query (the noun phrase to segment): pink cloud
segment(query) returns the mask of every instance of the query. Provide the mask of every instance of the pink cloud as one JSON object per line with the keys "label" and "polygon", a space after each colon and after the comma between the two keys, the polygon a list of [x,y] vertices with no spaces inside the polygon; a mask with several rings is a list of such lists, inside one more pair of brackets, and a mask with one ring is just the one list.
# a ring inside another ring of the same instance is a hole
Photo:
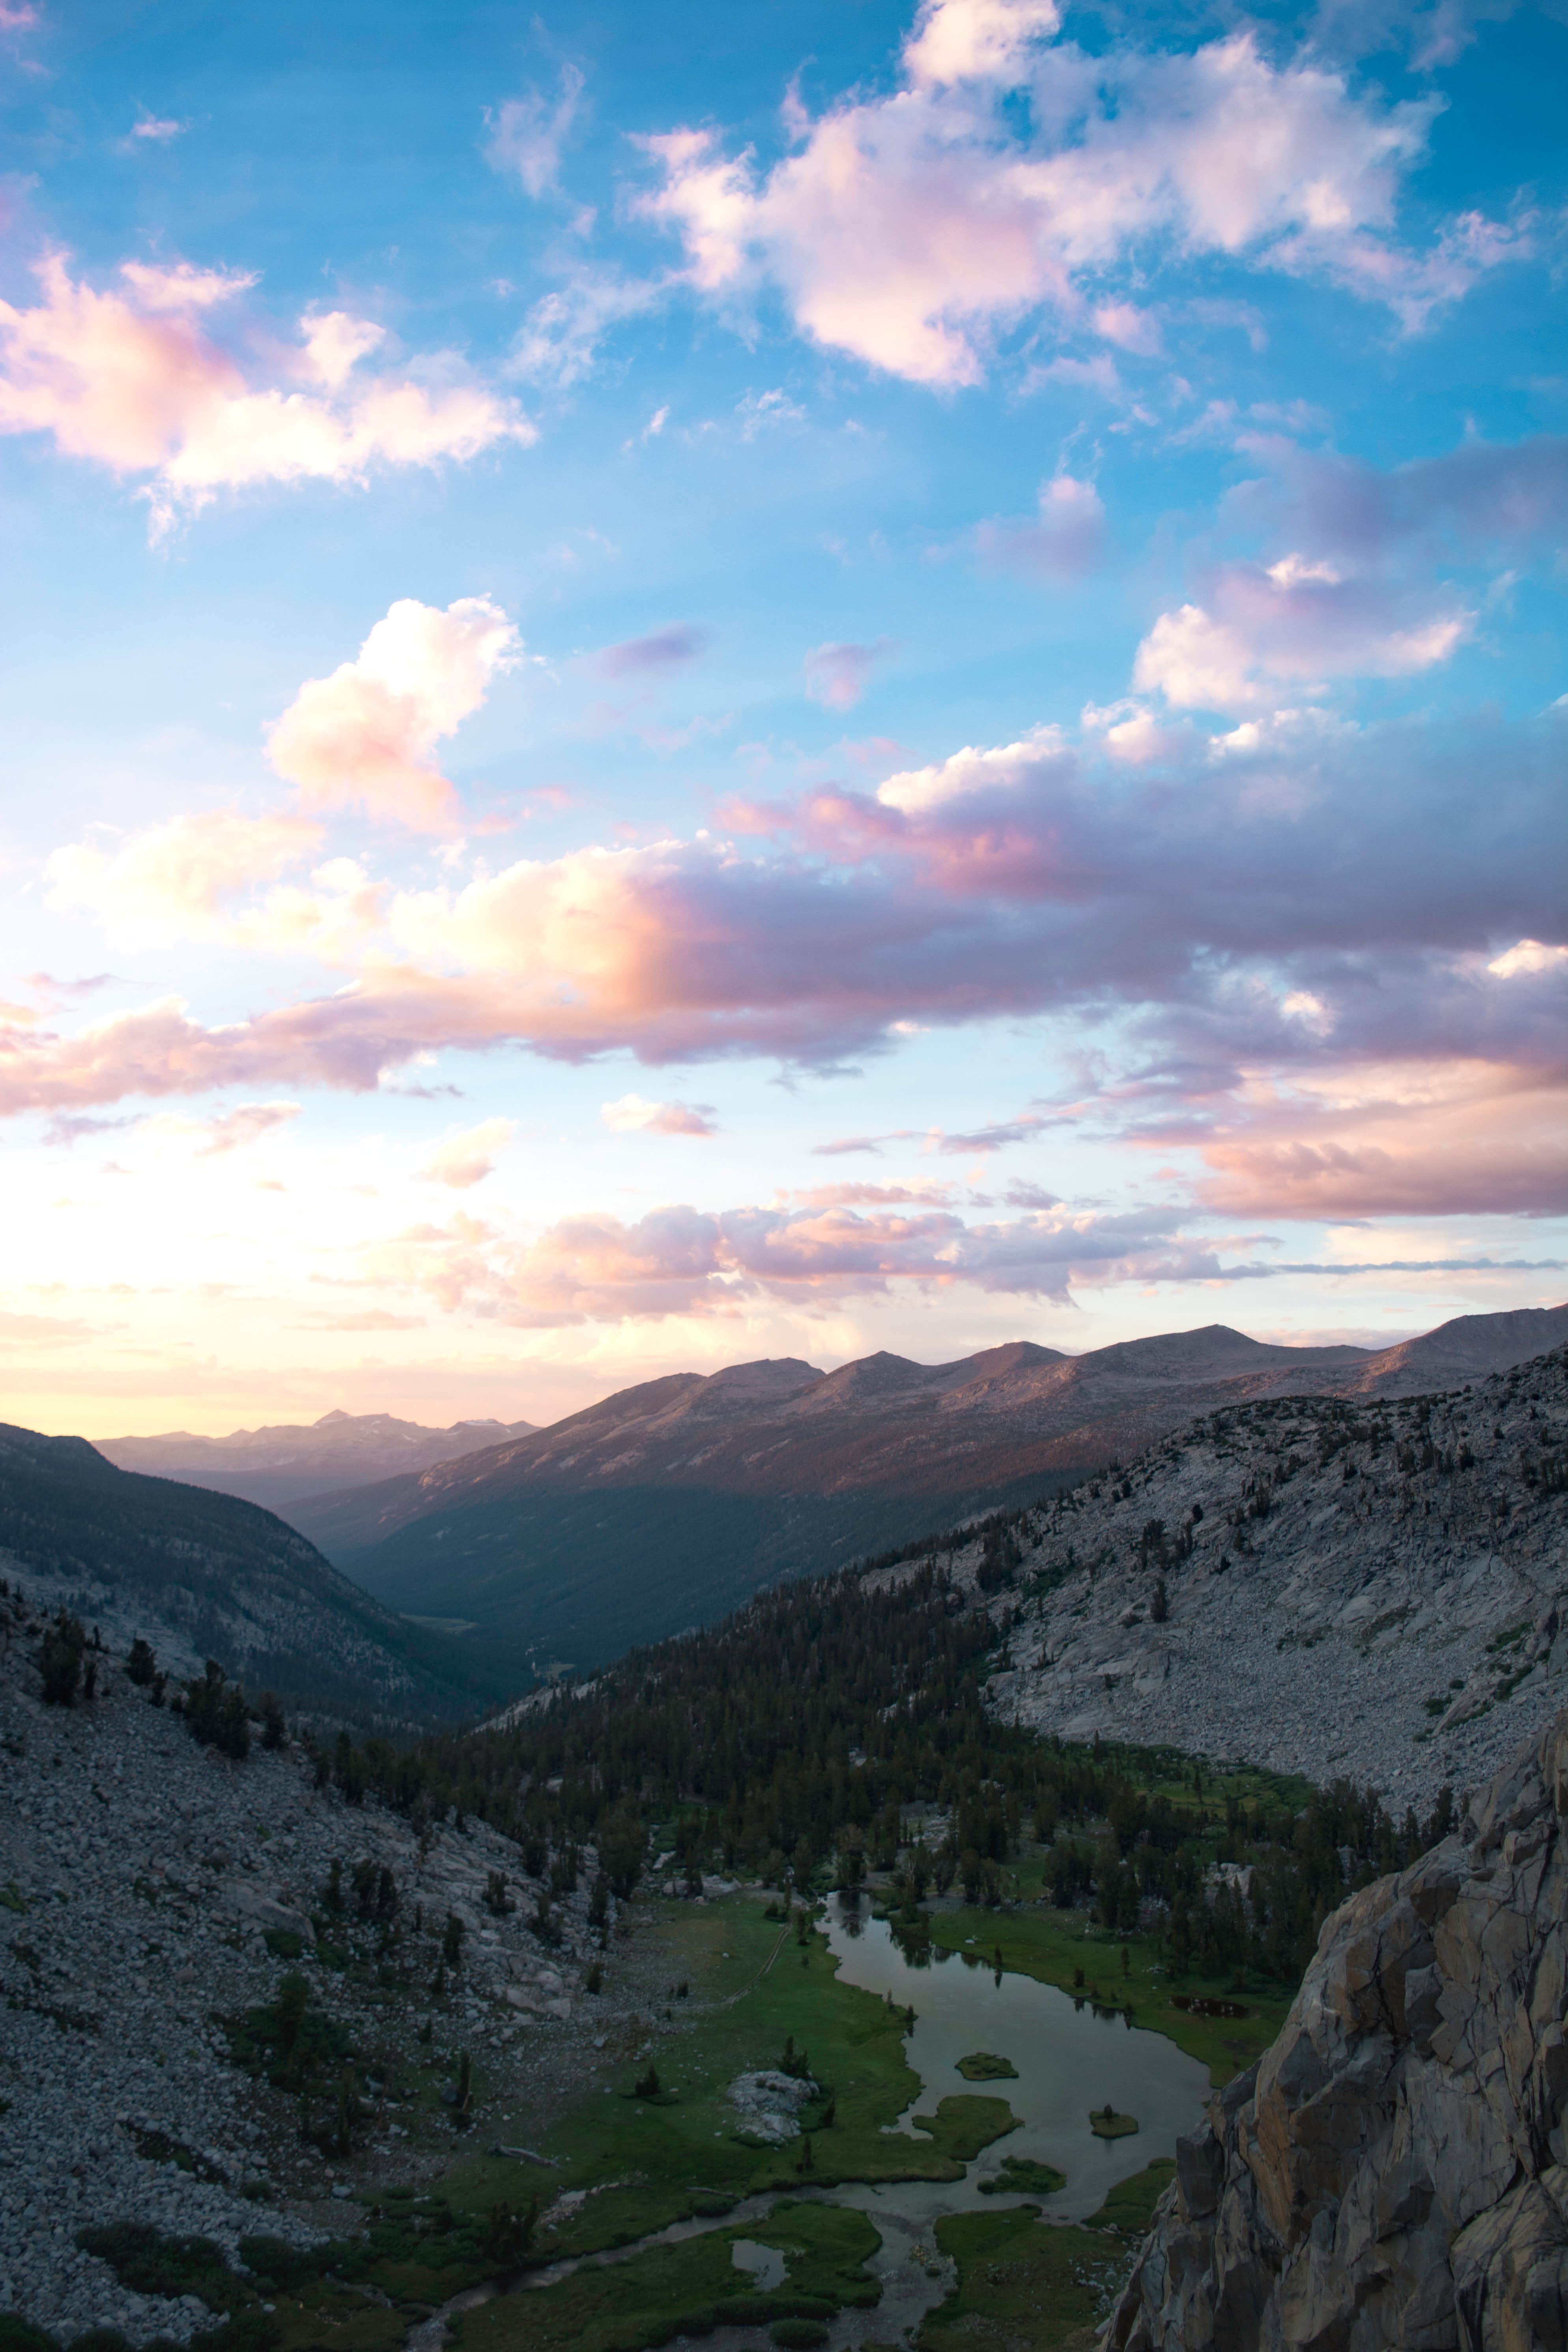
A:
{"label": "pink cloud", "polygon": [[927,1148],[941,1154],[968,1156],[991,1154],[1007,1146],[1034,1140],[1041,1129],[1054,1122],[1040,1115],[1027,1114],[1011,1121],[998,1122],[967,1132],[951,1132],[939,1129],[931,1129]]}
{"label": "pink cloud", "polygon": [[[1392,237],[1395,203],[1404,177],[1422,157],[1436,101],[1425,98],[1391,106],[1362,97],[1310,53],[1276,68],[1247,30],[1174,52],[1115,47],[1091,58],[1054,35],[1056,9],[966,1],[923,11],[904,53],[904,84],[885,96],[847,98],[814,121],[793,96],[784,111],[795,151],[766,172],[724,153],[718,133],[686,129],[644,142],[663,177],[641,209],[681,236],[690,285],[715,298],[763,278],[779,286],[803,334],[907,379],[949,389],[981,381],[997,332],[1045,305],[1076,322],[1091,285],[1155,236],[1192,257],[1213,253],[1326,277],[1393,306],[1410,325],[1521,248],[1516,232],[1476,218],[1451,223],[1428,255],[1409,255]],[[1100,300],[1101,329],[1129,348],[1151,349],[1151,331],[1125,302]],[[996,101],[1017,90],[1028,106],[1005,114]]]}
{"label": "pink cloud", "polygon": [[1137,692],[1159,692],[1173,709],[1230,711],[1266,709],[1278,705],[1282,686],[1311,690],[1330,677],[1401,677],[1417,674],[1447,659],[1471,633],[1476,616],[1451,592],[1409,591],[1379,580],[1346,578],[1330,562],[1291,553],[1272,565],[1230,564],[1214,575],[1206,606],[1190,603],[1160,616],[1137,650],[1131,680]]}
{"label": "pink cloud", "polygon": [[459,1190],[470,1189],[492,1173],[499,1157],[515,1130],[516,1121],[501,1118],[483,1121],[471,1128],[448,1135],[431,1150],[418,1171],[423,1179]]}
{"label": "pink cloud", "polygon": [[615,679],[657,675],[681,667],[699,656],[711,641],[709,632],[689,624],[676,624],[647,635],[605,647],[591,656],[593,667],[605,677]]}
{"label": "pink cloud", "polygon": [[206,1130],[206,1139],[199,1150],[198,1157],[224,1156],[234,1150],[247,1147],[283,1127],[300,1116],[300,1106],[289,1102],[243,1104],[210,1121]]}
{"label": "pink cloud", "polygon": [[[418,1056],[517,1044],[569,1060],[628,1050],[648,1064],[765,1055],[826,1067],[922,1026],[1050,1013],[1120,1023],[1125,1077],[1086,1091],[1103,1118],[1127,1125],[1242,1097],[1259,1071],[1349,1071],[1394,1058],[1541,1070],[1560,1060],[1564,963],[1558,877],[1568,856],[1561,782],[1565,711],[1521,727],[1491,719],[1359,729],[1309,715],[1214,736],[1185,727],[1163,763],[1131,768],[1049,730],[888,778],[879,793],[814,792],[778,821],[795,827],[753,856],[730,839],[668,840],[518,862],[460,885],[393,890],[333,860],[298,889],[208,916],[235,860],[187,888],[173,856],[174,882],[226,941],[326,945],[348,974],[331,992],[209,1028],[180,1004],[153,1005],[65,1033],[32,1016],[0,1025],[0,1108],[68,1112],[226,1087],[373,1088]],[[840,1139],[839,1150],[878,1148],[866,1135]]]}
{"label": "pink cloud", "polygon": [[490,119],[491,139],[486,155],[496,170],[515,174],[529,195],[539,199],[556,185],[563,150],[576,115],[584,86],[584,75],[574,65],[563,65],[557,96],[552,101],[536,89],[504,103]]}
{"label": "pink cloud", "polygon": [[171,932],[211,940],[229,929],[229,902],[239,893],[275,877],[310,854],[321,844],[321,828],[304,818],[282,814],[258,818],[223,810],[181,816],[113,846],[93,843],[60,848],[47,860],[47,904],[53,909],[94,911],[115,939],[136,942],[165,939]]}
{"label": "pink cloud", "polygon": [[279,355],[280,382],[253,383],[237,359],[210,337],[204,319],[250,289],[255,279],[244,274],[128,262],[120,269],[121,290],[101,291],[73,278],[58,253],[37,265],[42,299],[30,309],[0,302],[0,433],[48,433],[61,454],[102,463],[121,475],[144,475],[155,531],[207,503],[222,488],[311,478],[359,482],[377,464],[433,466],[444,458],[468,459],[505,440],[531,441],[534,430],[515,408],[469,379],[450,356],[426,362],[418,375],[388,373],[363,378],[321,365],[323,349],[339,361],[351,344],[362,354],[381,340],[383,330],[335,314],[301,320],[302,342]]}
{"label": "pink cloud", "polygon": [[1463,1064],[1370,1072],[1360,1088],[1345,1083],[1261,1100],[1222,1118],[1198,1140],[1207,1174],[1196,1188],[1206,1207],[1244,1217],[1359,1220],[1375,1216],[1561,1215],[1568,1209],[1568,1084],[1561,1074],[1543,1081],[1541,1072]]}
{"label": "pink cloud", "polygon": [[805,690],[808,698],[833,711],[845,711],[859,702],[879,662],[885,660],[893,649],[885,638],[872,645],[840,642],[826,643],[809,650],[804,658]]}
{"label": "pink cloud", "polygon": [[633,1092],[601,1106],[601,1119],[612,1131],[708,1138],[719,1131],[712,1123],[713,1105],[650,1101]]}
{"label": "pink cloud", "polygon": [[1274,437],[1244,445],[1265,462],[1267,473],[1231,492],[1229,512],[1284,542],[1363,570],[1409,552],[1432,561],[1453,547],[1462,553],[1554,559],[1568,530],[1568,436],[1537,436],[1510,446],[1468,441],[1458,448],[1384,472],[1331,451],[1306,451]]}
{"label": "pink cloud", "polygon": [[321,679],[309,680],[269,732],[268,757],[279,773],[298,786],[307,807],[361,804],[370,815],[426,831],[449,827],[458,815],[456,792],[433,761],[435,746],[482,704],[492,679],[517,661],[521,643],[509,617],[487,596],[459,599],[443,611],[409,599],[397,600],[370,631],[357,657]]}
{"label": "pink cloud", "polygon": [[417,1227],[363,1254],[366,1276],[430,1293],[448,1312],[462,1308],[527,1328],[686,1316],[728,1316],[762,1297],[826,1308],[849,1297],[885,1295],[899,1287],[942,1291],[961,1286],[996,1295],[1066,1299],[1074,1282],[1228,1279],[1213,1245],[1189,1241],[1168,1214],[1075,1214],[1057,1207],[1002,1223],[973,1225],[944,1207],[862,1214],[837,1204],[784,1209],[750,1206],[714,1213],[682,1205],[656,1210],[631,1224],[604,1213],[565,1218],[529,1243],[466,1217],[445,1227]]}
{"label": "pink cloud", "polygon": [[994,563],[1066,582],[1076,581],[1093,568],[1102,551],[1105,520],[1103,506],[1093,484],[1060,473],[1040,487],[1038,519],[1026,523],[983,523],[975,537],[982,557]]}

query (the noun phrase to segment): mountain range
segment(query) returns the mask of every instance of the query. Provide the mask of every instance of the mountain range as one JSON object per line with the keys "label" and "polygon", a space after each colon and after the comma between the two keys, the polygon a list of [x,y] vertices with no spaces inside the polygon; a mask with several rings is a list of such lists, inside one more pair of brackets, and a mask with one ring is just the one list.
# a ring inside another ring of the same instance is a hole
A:
{"label": "mountain range", "polygon": [[35,1611],[68,1610],[121,1654],[137,1635],[152,1643],[162,1668],[181,1678],[198,1673],[210,1656],[255,1693],[270,1686],[288,1705],[368,1726],[395,1727],[476,1712],[508,1685],[488,1679],[485,1654],[409,1622],[341,1574],[295,1529],[253,1504],[224,1494],[120,1470],[84,1440],[0,1425],[0,1572],[24,1589]]}
{"label": "mountain range", "polygon": [[1208,1412],[1268,1397],[1307,1393],[1371,1398],[1418,1394],[1505,1369],[1568,1339],[1568,1307],[1458,1318],[1386,1349],[1269,1347],[1222,1325],[1116,1344],[1073,1357],[1020,1341],[934,1368],[883,1352],[825,1373],[801,1360],[773,1360],[641,1383],[552,1425],[391,1479],[310,1498],[289,1515],[331,1559],[390,1607],[468,1633],[519,1673],[602,1664],[631,1645],[714,1619],[778,1576],[828,1569],[996,1505],[1033,1500]]}
{"label": "mountain range", "polygon": [[268,1510],[287,1512],[289,1506],[315,1494],[414,1472],[531,1430],[532,1423],[486,1419],[461,1420],[446,1428],[428,1427],[385,1413],[353,1415],[338,1409],[310,1424],[275,1424],[209,1437],[184,1431],[92,1441],[98,1452],[118,1467],[240,1496]]}

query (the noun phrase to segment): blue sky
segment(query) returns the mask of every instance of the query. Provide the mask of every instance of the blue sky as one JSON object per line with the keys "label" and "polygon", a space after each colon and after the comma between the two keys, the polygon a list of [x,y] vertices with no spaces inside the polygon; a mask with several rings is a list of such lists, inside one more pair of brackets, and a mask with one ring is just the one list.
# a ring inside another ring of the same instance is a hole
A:
{"label": "blue sky", "polygon": [[1218,1319],[1273,1337],[1393,1338],[1450,1316],[1562,1297],[1565,417],[1562,20],[1507,6],[1059,15],[1053,0],[548,17],[499,10],[37,10],[0,7],[0,485],[7,734],[0,1077],[10,1189],[0,1413],[35,1426],[110,1433],[374,1410],[552,1418],[630,1380],[771,1353],[829,1363],[885,1345],[931,1361],[1021,1334],[1064,1348]]}

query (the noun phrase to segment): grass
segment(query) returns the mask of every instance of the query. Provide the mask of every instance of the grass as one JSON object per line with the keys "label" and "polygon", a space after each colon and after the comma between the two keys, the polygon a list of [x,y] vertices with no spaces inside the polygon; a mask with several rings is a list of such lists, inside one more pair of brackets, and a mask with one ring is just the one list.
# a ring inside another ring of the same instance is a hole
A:
{"label": "grass", "polygon": [[973,2160],[985,2147],[1020,2126],[1020,2121],[1002,2098],[956,2094],[942,2099],[934,2114],[918,2114],[911,2119],[917,2129],[926,2132],[943,2153],[963,2163]]}
{"label": "grass", "polygon": [[[806,1949],[784,1941],[754,1896],[717,1903],[662,1906],[658,1935],[670,1980],[689,1982],[691,1997],[646,2041],[627,2039],[605,2053],[600,2076],[569,2114],[542,2134],[523,2115],[488,2114],[485,2141],[521,2139],[558,2163],[547,2177],[476,2150],[458,2156],[444,2183],[455,2205],[483,2211],[498,2197],[518,2198],[547,2181],[546,2195],[586,2191],[578,2209],[542,2227],[537,2250],[553,2259],[626,2243],[704,2210],[703,2200],[841,2182],[956,2179],[977,2150],[1015,2126],[1005,2101],[961,2095],[942,2101],[920,2137],[887,2131],[920,2092],[920,2080],[904,2057],[905,2013],[840,1980],[823,1939],[814,1933]],[[791,2036],[824,2094],[802,2113],[811,2143],[812,2167],[803,2185],[801,2138],[770,2149],[742,2144],[742,2120],[728,2100],[728,2085],[740,2074],[776,2065]],[[666,2097],[656,2103],[626,2097],[650,2051]]]}
{"label": "grass", "polygon": [[[821,2322],[846,2306],[870,2307],[880,2292],[863,2266],[880,2242],[870,2221],[855,2211],[801,2200],[763,2222],[648,2249],[626,2262],[586,2263],[565,2281],[499,2297],[467,2315],[462,2330],[463,2352],[638,2352],[683,2334],[706,2334],[717,2325],[762,2326],[789,2319]],[[741,2238],[778,2249],[786,2256],[786,2279],[769,2294],[757,2293],[732,2260],[732,2246]]]}
{"label": "grass", "polygon": [[974,2081],[1017,2079],[1017,2070],[1009,2059],[988,2052],[977,2052],[957,2061],[957,2071],[968,2080]]}
{"label": "grass", "polygon": [[1137,2119],[1129,2115],[1117,2112],[1109,2106],[1105,2109],[1092,2112],[1089,2119],[1091,2129],[1097,2137],[1109,2140],[1134,2135],[1140,2130]]}
{"label": "grass", "polygon": [[977,2183],[980,2194],[1043,2196],[1056,2193],[1065,2186],[1067,2176],[1052,2166],[1035,2159],[1008,2156],[1002,2158],[999,2173]]}
{"label": "grass", "polygon": [[1112,2190],[1098,2213],[1081,2226],[1040,2221],[1036,2210],[1026,2207],[952,2216],[937,2221],[935,2234],[940,2250],[958,2265],[958,2283],[944,2303],[927,2318],[918,2339],[919,2352],[1008,2352],[1020,2344],[1037,2352],[1084,2352],[1128,2273],[1132,2254],[1149,2225],[1154,2204],[1173,2174],[1173,2163],[1163,2158]]}
{"label": "grass", "polygon": [[[1005,1914],[969,1908],[930,1915],[931,1942],[992,1962],[998,1950],[1005,1970],[1025,1974],[1110,2009],[1123,2010],[1131,2000],[1135,2026],[1160,2032],[1208,2067],[1216,2088],[1252,2063],[1279,2034],[1294,1992],[1278,1986],[1236,1994],[1230,1982],[1192,1977],[1174,1983],[1158,1970],[1159,1943],[1152,1937],[1087,1928],[1083,1914],[1036,1906]],[[1246,2018],[1208,2015],[1199,2009],[1176,2007],[1177,1997],[1247,2007]],[[1123,1974],[1121,1955],[1124,1946],[1129,1954],[1129,1971]]]}

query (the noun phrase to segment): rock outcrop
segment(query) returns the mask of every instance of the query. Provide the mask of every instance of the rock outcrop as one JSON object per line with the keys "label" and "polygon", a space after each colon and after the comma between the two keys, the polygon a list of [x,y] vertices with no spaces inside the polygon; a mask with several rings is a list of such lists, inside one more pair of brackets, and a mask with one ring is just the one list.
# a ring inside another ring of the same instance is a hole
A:
{"label": "rock outcrop", "polygon": [[1405,1872],[1365,1889],[1331,1916],[1281,2034],[1258,2064],[1213,2098],[1205,2126],[1178,2145],[1178,2171],[1110,2327],[1106,2352],[1563,2352],[1568,2331],[1568,1709],[1490,1782],[1455,1834]]}

